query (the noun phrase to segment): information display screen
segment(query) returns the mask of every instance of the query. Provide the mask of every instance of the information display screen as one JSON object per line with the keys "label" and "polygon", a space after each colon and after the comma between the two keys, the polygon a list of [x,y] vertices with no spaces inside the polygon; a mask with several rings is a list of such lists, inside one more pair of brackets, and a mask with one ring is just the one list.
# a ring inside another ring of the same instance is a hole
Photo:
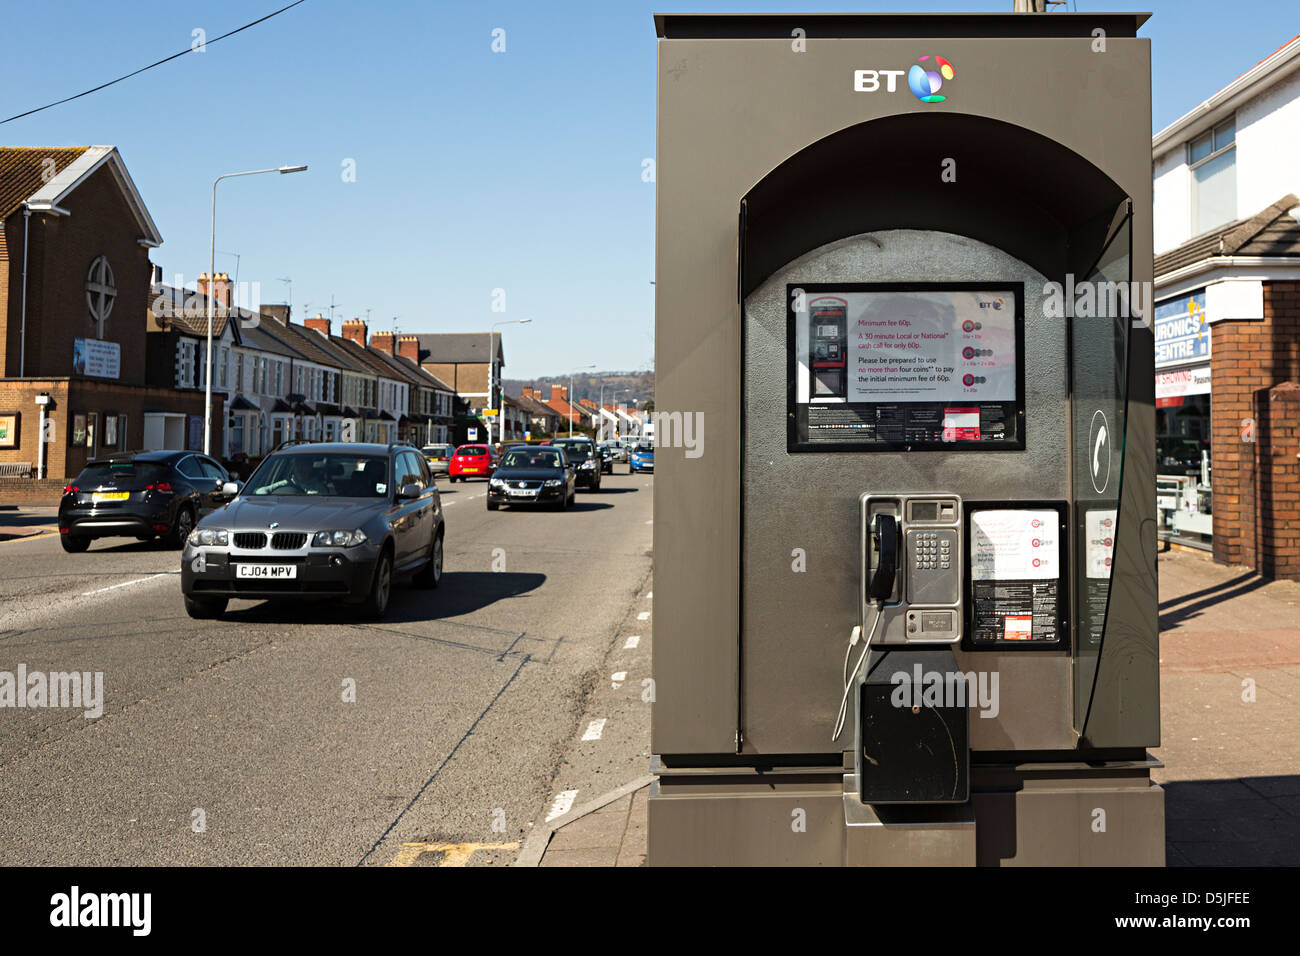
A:
{"label": "information display screen", "polygon": [[1023,287],[1020,283],[808,284],[788,285],[788,443],[788,451],[958,450],[1024,448],[1023,349]]}

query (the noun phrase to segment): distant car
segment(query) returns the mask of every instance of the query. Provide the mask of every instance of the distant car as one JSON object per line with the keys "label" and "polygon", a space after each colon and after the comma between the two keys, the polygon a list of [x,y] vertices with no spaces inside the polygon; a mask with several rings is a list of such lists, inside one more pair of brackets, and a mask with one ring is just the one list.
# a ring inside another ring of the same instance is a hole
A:
{"label": "distant car", "polygon": [[629,444],[621,439],[614,439],[606,443],[612,454],[613,461],[620,463],[627,463],[629,455]]}
{"label": "distant car", "polygon": [[576,493],[576,470],[561,448],[516,446],[505,451],[494,475],[490,480],[487,498],[487,510],[496,511],[502,505],[549,505],[559,510],[565,510],[574,500]]}
{"label": "distant car", "polygon": [[181,548],[197,522],[209,512],[221,506],[233,496],[222,489],[231,479],[225,468],[209,456],[187,451],[157,451],[107,456],[92,460],[64,489],[58,512],[60,539],[64,550],[76,554],[86,551],[93,539],[112,537],[133,537],[145,541],[161,537],[172,547]]}
{"label": "distant car", "polygon": [[422,453],[412,446],[359,443],[308,443],[277,451],[266,457],[233,501],[201,520],[189,536],[182,555],[181,582],[187,612],[194,618],[220,617],[231,598],[267,599],[336,597],[361,605],[365,616],[378,619],[387,613],[393,579],[412,574],[418,586],[436,588],[442,578],[444,525],[439,495]]}
{"label": "distant car", "polygon": [[454,452],[453,446],[446,444],[433,444],[422,447],[422,453],[435,479],[440,475],[447,475],[449,470],[449,462]]}
{"label": "distant car", "polygon": [[568,460],[574,464],[577,477],[577,487],[598,491],[601,484],[601,460],[594,441],[588,437],[557,438],[552,441],[552,446],[563,449]]}
{"label": "distant car", "polygon": [[614,458],[612,450],[607,442],[599,442],[597,447],[601,460],[601,470],[603,474],[613,474],[613,470]]}
{"label": "distant car", "polygon": [[654,472],[654,447],[652,442],[640,442],[632,448],[629,458],[629,474],[635,474],[644,471]]}
{"label": "distant car", "polygon": [[466,444],[457,448],[449,463],[449,480],[453,482],[470,478],[489,478],[496,467],[498,456],[494,449],[485,444]]}

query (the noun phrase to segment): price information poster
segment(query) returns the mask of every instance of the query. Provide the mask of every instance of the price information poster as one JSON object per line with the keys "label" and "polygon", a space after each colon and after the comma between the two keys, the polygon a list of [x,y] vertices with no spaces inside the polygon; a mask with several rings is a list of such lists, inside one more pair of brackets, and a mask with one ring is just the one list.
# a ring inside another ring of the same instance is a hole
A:
{"label": "price information poster", "polygon": [[[931,283],[911,285],[791,285],[789,385],[790,451],[1023,448],[1023,294],[1020,286],[960,286]],[[828,352],[843,355],[843,372],[825,369]],[[831,326],[817,318],[828,310],[833,302],[840,324]]]}
{"label": "price information poster", "polygon": [[989,509],[970,512],[971,610],[971,641],[976,644],[1012,642],[1059,643],[1061,636],[1059,619],[1061,563],[1060,515],[1053,509]]}

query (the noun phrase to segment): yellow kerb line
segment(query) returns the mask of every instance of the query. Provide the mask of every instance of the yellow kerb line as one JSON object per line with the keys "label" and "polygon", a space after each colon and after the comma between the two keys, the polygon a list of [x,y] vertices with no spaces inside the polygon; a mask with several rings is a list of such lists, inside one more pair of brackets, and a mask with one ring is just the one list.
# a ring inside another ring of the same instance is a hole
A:
{"label": "yellow kerb line", "polygon": [[420,855],[427,852],[443,852],[445,856],[439,866],[444,867],[463,867],[474,853],[480,850],[514,850],[520,846],[519,842],[494,844],[484,843],[416,843],[404,843],[386,867],[411,867]]}

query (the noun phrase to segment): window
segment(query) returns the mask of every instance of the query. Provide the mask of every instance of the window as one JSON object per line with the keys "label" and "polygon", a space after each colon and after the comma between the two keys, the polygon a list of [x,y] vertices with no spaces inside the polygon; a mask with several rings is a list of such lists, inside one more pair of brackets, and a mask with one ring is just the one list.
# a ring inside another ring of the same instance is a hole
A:
{"label": "window", "polygon": [[218,379],[220,387],[227,388],[229,380],[229,371],[228,367],[230,358],[230,349],[224,347],[219,350],[218,355],[214,355],[214,359],[219,356],[219,364]]}
{"label": "window", "polygon": [[196,343],[190,339],[178,339],[177,346],[176,379],[178,386],[186,388],[194,387],[196,370]]}
{"label": "window", "polygon": [[1200,136],[1187,145],[1187,160],[1192,176],[1192,235],[1198,235],[1236,219],[1235,158],[1235,116]]}
{"label": "window", "polygon": [[117,450],[126,450],[128,446],[127,441],[127,415],[119,415],[117,418]]}
{"label": "window", "polygon": [[283,385],[283,381],[284,363],[277,361],[275,365],[275,387],[274,396],[279,397],[284,394]]}
{"label": "window", "polygon": [[118,448],[118,416],[111,414],[105,415],[104,426],[104,447],[107,449],[114,449]]}
{"label": "window", "polygon": [[188,477],[195,478],[199,478],[204,477],[204,473],[198,460],[195,457],[191,456],[183,459],[177,466],[177,470],[182,474]]}

